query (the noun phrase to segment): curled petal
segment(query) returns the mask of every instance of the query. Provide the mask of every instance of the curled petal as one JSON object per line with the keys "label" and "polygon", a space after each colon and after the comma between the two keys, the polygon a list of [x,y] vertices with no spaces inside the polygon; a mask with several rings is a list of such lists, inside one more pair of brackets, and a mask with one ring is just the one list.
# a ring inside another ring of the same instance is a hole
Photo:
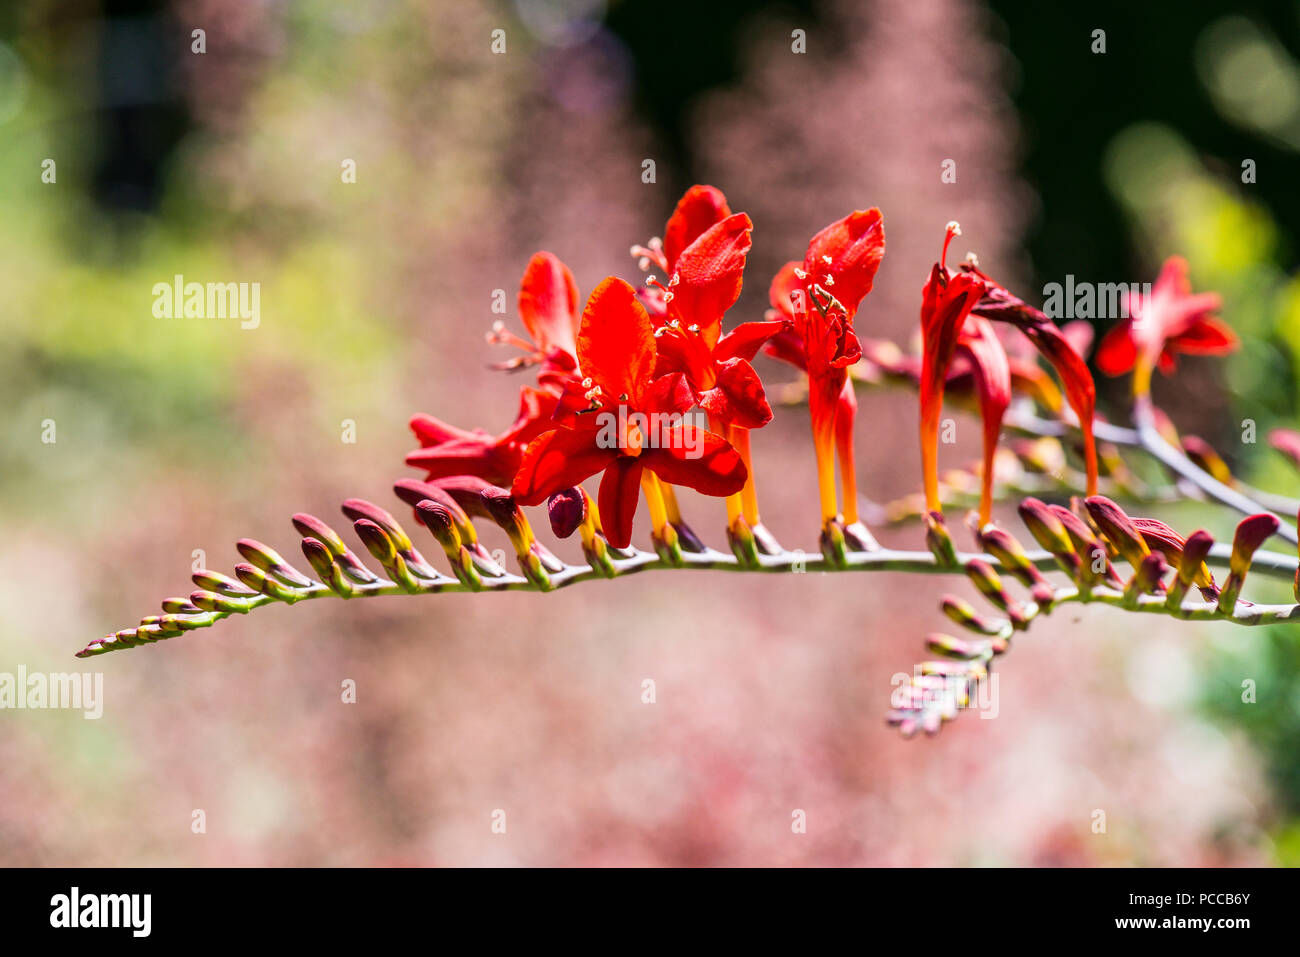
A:
{"label": "curled petal", "polygon": [[638,459],[668,484],[686,486],[707,495],[726,496],[740,492],[747,477],[747,470],[741,457],[727,441],[717,434],[689,423],[665,431],[657,447],[646,449]]}
{"label": "curled petal", "polygon": [[736,302],[742,287],[742,276],[751,241],[752,223],[746,214],[738,213],[712,226],[687,247],[676,260],[673,277],[677,283],[670,288],[674,297],[669,310],[685,323],[699,325],[710,349],[719,340],[722,315]]}
{"label": "curled petal", "polygon": [[861,301],[872,288],[874,277],[885,252],[885,240],[882,217],[879,208],[854,211],[843,219],[831,224],[814,236],[809,245],[803,267],[811,280],[825,284],[825,276],[830,275],[833,281],[827,290],[843,304],[851,318]]}
{"label": "curled petal", "polygon": [[715,187],[707,185],[696,185],[688,189],[677,204],[667,224],[664,237],[664,252],[671,272],[681,253],[709,228],[730,216],[731,212],[723,193]]}
{"label": "curled petal", "polygon": [[643,410],[648,413],[657,412],[683,414],[695,406],[695,397],[685,375],[679,371],[655,378],[643,396]]}
{"label": "curled petal", "polygon": [[535,343],[545,352],[557,348],[571,355],[575,354],[579,299],[576,283],[569,268],[551,253],[542,251],[534,254],[524,272],[518,297],[518,306],[521,318]]}
{"label": "curled petal", "polygon": [[617,455],[617,450],[600,448],[596,443],[596,433],[592,430],[557,429],[543,434],[531,442],[525,450],[511,488],[512,496],[522,505],[538,505],[551,495],[574,486],[607,466]]}
{"label": "curled petal", "polygon": [[700,393],[699,404],[709,415],[725,423],[749,429],[761,428],[772,419],[772,412],[759,377],[747,360],[734,358],[720,364],[715,387]]}
{"label": "curled petal", "polygon": [[739,324],[720,339],[714,350],[714,359],[719,362],[734,358],[752,361],[761,347],[780,332],[792,328],[788,320],[772,320],[770,321],[752,321]]}

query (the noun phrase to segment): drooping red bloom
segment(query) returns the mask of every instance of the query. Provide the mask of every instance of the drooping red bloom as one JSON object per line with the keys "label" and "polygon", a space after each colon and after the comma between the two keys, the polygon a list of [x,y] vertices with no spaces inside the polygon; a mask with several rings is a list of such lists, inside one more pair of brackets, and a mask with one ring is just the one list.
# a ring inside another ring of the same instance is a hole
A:
{"label": "drooping red bloom", "polygon": [[972,259],[961,264],[961,272],[976,276],[985,283],[985,293],[972,311],[972,315],[1010,324],[1017,328],[1049,363],[1061,380],[1069,404],[1079,422],[1083,439],[1088,495],[1095,495],[1098,470],[1093,432],[1096,400],[1095,382],[1080,351],[1090,342],[1090,336],[1077,325],[1068,330],[1063,330],[1041,311],[1031,306],[980,270]]}
{"label": "drooping red bloom", "polygon": [[[938,482],[938,452],[939,430],[946,377],[972,310],[985,293],[987,285],[983,279],[970,273],[951,274],[946,267],[946,254],[952,238],[958,231],[953,222],[948,228],[940,260],[934,264],[924,290],[920,317],[923,347],[920,387],[920,435],[926,506],[929,511],[941,511]],[[986,429],[985,480],[986,495],[992,472]],[[991,371],[979,377],[1000,387],[1001,379],[999,372]],[[987,358],[990,350],[980,334],[981,358]],[[981,518],[986,521],[984,503],[982,499]],[[981,399],[982,408],[988,405]]]}
{"label": "drooping red bloom", "polygon": [[502,323],[497,323],[489,335],[489,341],[513,345],[524,351],[523,355],[496,365],[499,369],[513,369],[540,364],[539,384],[554,391],[562,389],[564,381],[576,366],[576,339],[579,303],[577,286],[572,273],[564,263],[551,253],[542,251],[532,255],[522,277],[518,297],[518,311],[531,340],[525,340],[507,331]]}
{"label": "drooping red bloom", "polygon": [[838,447],[845,520],[851,525],[857,523],[856,486],[851,437],[856,404],[846,370],[862,356],[852,322],[862,300],[870,291],[886,246],[881,211],[874,209],[856,211],[820,231],[810,241],[803,262],[786,263],[773,280],[769,293],[775,316],[789,320],[791,328],[774,336],[766,351],[803,369],[809,376],[809,400],[824,520],[838,515],[834,477],[834,456]]}
{"label": "drooping red bloom", "polygon": [[521,505],[539,505],[555,492],[570,488],[598,472],[604,472],[597,497],[600,519],[611,546],[626,547],[629,543],[644,470],[649,470],[668,483],[690,487],[709,495],[726,496],[741,490],[748,471],[734,448],[722,437],[685,421],[681,416],[695,401],[682,373],[654,377],[658,357],[651,319],[630,285],[611,276],[600,283],[592,293],[583,313],[576,344],[580,381],[569,384],[556,410],[554,428],[538,436],[526,448],[511,491]]}
{"label": "drooping red bloom", "polygon": [[1222,301],[1217,293],[1192,294],[1186,259],[1171,256],[1164,264],[1148,298],[1132,292],[1127,301],[1129,317],[1108,332],[1101,342],[1097,355],[1098,366],[1106,375],[1115,376],[1134,370],[1134,394],[1143,395],[1149,392],[1152,370],[1158,366],[1166,375],[1175,370],[1177,353],[1219,355],[1234,351],[1239,340],[1229,327],[1211,314],[1219,309]]}
{"label": "drooping red bloom", "polygon": [[558,396],[525,385],[521,390],[519,411],[511,427],[498,435],[492,435],[481,429],[463,430],[424,413],[413,416],[409,423],[422,447],[406,456],[406,464],[427,470],[429,481],[456,475],[472,475],[496,485],[509,485],[518,469],[524,449],[531,440],[553,427],[552,417],[558,404]]}

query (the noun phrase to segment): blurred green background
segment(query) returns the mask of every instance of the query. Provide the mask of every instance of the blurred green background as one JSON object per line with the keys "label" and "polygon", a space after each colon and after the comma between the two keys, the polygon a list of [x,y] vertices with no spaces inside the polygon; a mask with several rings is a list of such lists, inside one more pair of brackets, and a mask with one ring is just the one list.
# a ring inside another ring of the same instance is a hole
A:
{"label": "blurred green background", "polygon": [[[1151,281],[1165,255],[1187,255],[1196,288],[1218,290],[1244,348],[1228,360],[1189,360],[1156,393],[1179,426],[1209,439],[1251,484],[1289,493],[1297,477],[1263,442],[1243,444],[1240,423],[1299,425],[1300,291],[1294,224],[1300,216],[1300,3],[1095,3],[1086,7],[959,0],[752,3],[515,2],[29,2],[0,10],[0,532],[0,669],[70,670],[72,651],[187,589],[191,562],[229,570],[234,539],[249,534],[288,550],[287,515],[362,495],[388,506],[415,410],[497,430],[509,419],[519,381],[487,372],[491,292],[513,290],[529,253],[547,247],[573,265],[584,295],[607,272],[635,278],[626,248],[657,233],[684,187],[713,181],[757,222],[743,312],[760,316],[768,276],[818,228],[853,207],[882,206],[891,248],[864,322],[902,343],[914,329],[918,291],[945,221],[959,217],[985,265],[1033,290],[1052,280]],[[0,860],[15,863],[1300,863],[1300,637],[1291,629],[1175,628],[1148,652],[1132,647],[1149,629],[1094,608],[1008,659],[1004,718],[952,729],[937,743],[900,744],[880,725],[891,672],[906,669],[938,615],[891,585],[668,583],[648,578],[546,599],[414,600],[378,608],[277,609],[160,647],[101,658],[109,697],[100,723],[58,713],[3,715]],[[763,432],[758,476],[770,523],[786,541],[807,539],[812,467],[798,410]],[[889,399],[859,421],[865,488],[878,500],[916,490],[911,403]],[[197,281],[259,281],[261,323],[152,318],[152,286],[178,273]],[[660,725],[635,700],[644,673],[676,676]],[[523,834],[506,847],[478,824],[513,797]],[[790,847],[788,806],[815,806],[828,830]],[[1233,518],[1194,505],[1171,514],[1225,533]],[[1087,827],[1093,807],[1115,808],[1111,843],[1099,845]],[[188,825],[192,808],[211,808],[212,832],[197,842]],[[362,681],[354,711],[336,703],[342,676]],[[939,161],[954,156],[961,172],[955,187],[938,183]],[[690,504],[698,528],[717,528],[708,502]],[[1112,415],[1123,416],[1123,383],[1105,384]],[[1259,681],[1258,703],[1240,703],[1242,676]],[[1154,670],[1163,693],[1131,702]],[[812,627],[795,611],[812,601],[826,616]],[[491,30],[506,30],[506,53],[491,53]],[[640,180],[645,157],[657,161],[656,183]],[[791,51],[792,30],[806,31],[807,53]]]}

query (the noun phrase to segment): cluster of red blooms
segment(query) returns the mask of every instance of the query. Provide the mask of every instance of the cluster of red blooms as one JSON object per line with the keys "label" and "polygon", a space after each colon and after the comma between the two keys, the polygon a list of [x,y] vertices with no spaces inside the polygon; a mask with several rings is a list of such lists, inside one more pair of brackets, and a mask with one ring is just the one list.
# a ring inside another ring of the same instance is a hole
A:
{"label": "cluster of red blooms", "polygon": [[[639,496],[646,497],[656,537],[678,522],[674,485],[726,498],[730,528],[761,532],[748,433],[770,422],[773,412],[752,361],[761,350],[806,372],[823,523],[843,522],[849,541],[870,548],[873,540],[858,520],[853,441],[856,400],[848,369],[863,357],[853,322],[885,254],[885,238],[880,210],[855,211],[814,235],[802,260],[782,266],[770,286],[770,309],[762,321],[741,322],[724,333],[724,317],[740,296],[753,225],[746,214],[732,213],[721,191],[695,185],[681,198],[660,237],[631,250],[642,267],[663,270],[639,289],[614,276],[599,282],[582,305],[573,274],[556,256],[542,251],[532,256],[521,282],[517,306],[529,339],[513,335],[499,324],[488,338],[520,347],[524,355],[499,367],[537,367],[537,385],[524,385],[516,421],[501,434],[459,429],[425,414],[410,421],[421,447],[406,458],[436,482],[467,475],[509,489],[518,505],[538,505],[601,472],[596,515],[610,546],[628,547]],[[937,448],[944,385],[971,381],[984,425],[982,523],[990,520],[994,452],[1013,386],[1022,380],[993,323],[1018,328],[1054,368],[1083,433],[1089,495],[1095,494],[1097,466],[1092,437],[1095,387],[1085,362],[1056,324],[981,271],[972,258],[953,271],[947,265],[948,246],[960,230],[952,223],[923,290],[920,320],[923,348],[920,360],[921,448],[927,507],[939,511]],[[1190,294],[1181,260],[1169,261],[1149,302],[1130,304],[1139,321],[1112,331],[1099,358],[1108,373],[1136,364],[1135,383],[1148,381],[1151,366],[1168,362],[1173,349],[1231,348],[1231,336],[1208,316],[1218,300]],[[671,424],[651,437],[643,425],[655,416]],[[707,415],[707,429],[685,417],[694,408]],[[612,442],[607,428],[610,421],[619,423]]]}

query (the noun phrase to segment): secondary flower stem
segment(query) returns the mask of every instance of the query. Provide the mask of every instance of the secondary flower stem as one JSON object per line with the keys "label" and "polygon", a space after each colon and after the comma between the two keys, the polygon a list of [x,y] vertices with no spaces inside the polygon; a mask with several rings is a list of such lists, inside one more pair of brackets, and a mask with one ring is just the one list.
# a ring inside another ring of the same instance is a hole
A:
{"label": "secondary flower stem", "polygon": [[[1211,498],[1246,515],[1269,512],[1264,506],[1238,490],[1225,485],[1199,468],[1187,458],[1184,453],[1167,442],[1156,427],[1153,408],[1148,397],[1137,396],[1134,407],[1134,419],[1141,448],[1150,454],[1172,472],[1191,483]],[[1280,521],[1276,534],[1293,544],[1298,543],[1296,528],[1287,522]]]}

